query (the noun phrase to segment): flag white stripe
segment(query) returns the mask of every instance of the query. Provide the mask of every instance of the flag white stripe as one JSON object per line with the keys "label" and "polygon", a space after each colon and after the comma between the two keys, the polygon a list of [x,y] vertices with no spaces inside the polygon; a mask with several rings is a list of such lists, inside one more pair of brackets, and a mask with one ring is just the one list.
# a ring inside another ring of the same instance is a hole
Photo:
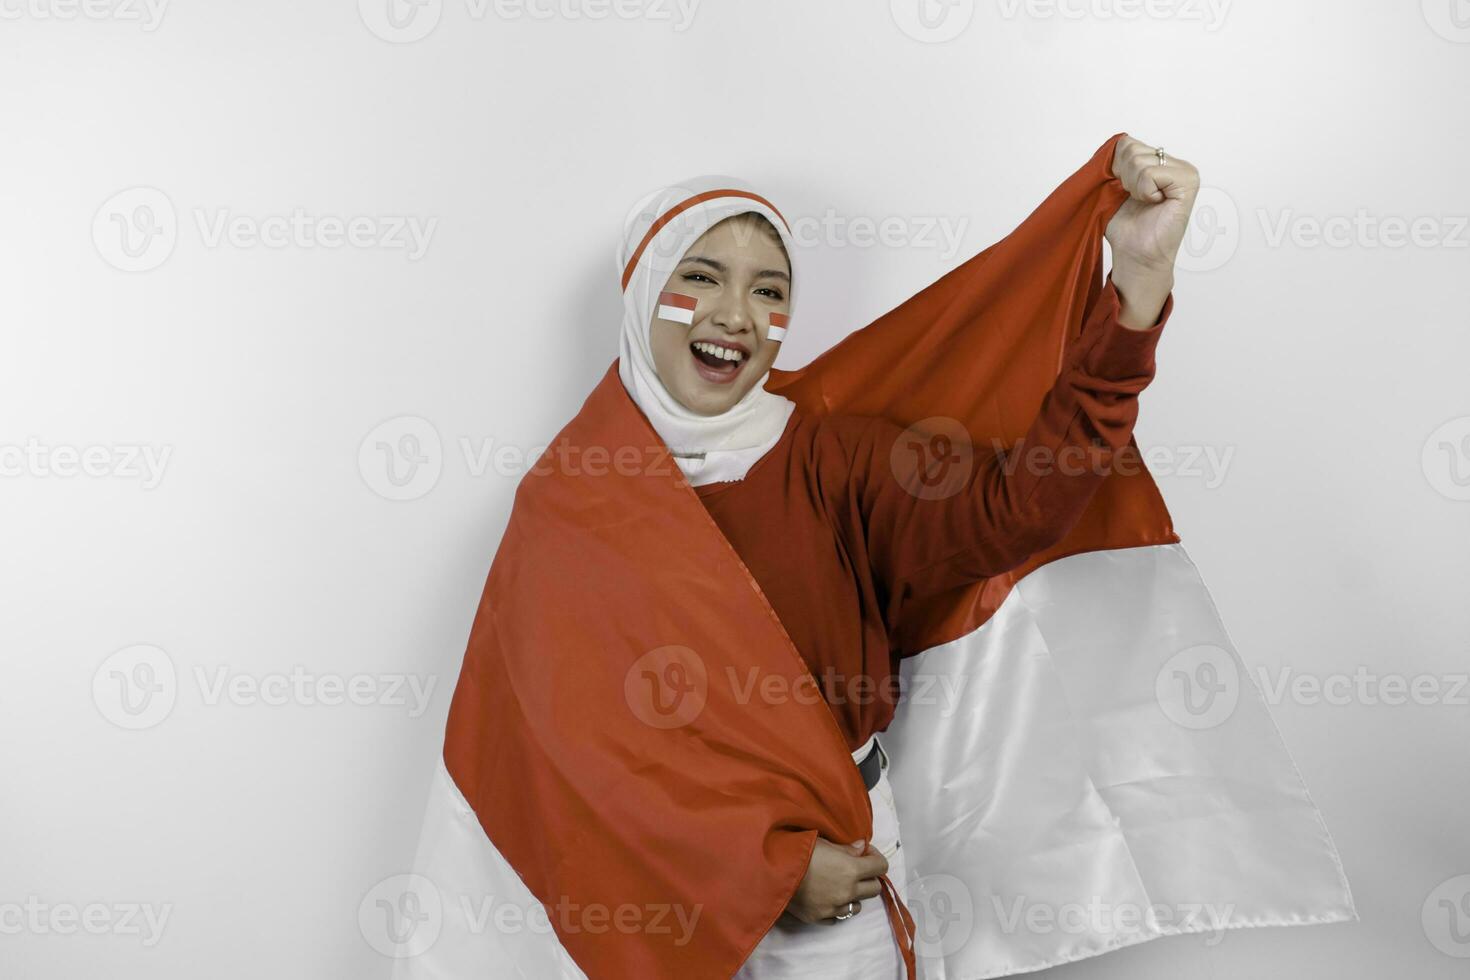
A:
{"label": "flag white stripe", "polygon": [[[903,661],[905,701],[880,739],[888,756],[908,879],[907,903],[917,920],[920,976],[992,978],[1039,970],[1171,934],[1250,927],[1352,921],[1357,916],[1336,848],[1193,564],[1180,544],[1087,552],[1050,562],[1022,577],[989,621],[968,635]],[[407,938],[393,980],[436,980],[467,976],[512,980],[530,976],[577,980],[584,977],[552,932],[503,933],[482,927],[463,907],[463,896],[493,896],[528,909],[537,903],[488,838],[442,766],[435,781],[415,868],[419,886],[440,910],[429,936]],[[1027,929],[1027,913],[1038,908],[1055,916],[1080,902],[1133,917],[1127,930],[1088,918],[1081,928]],[[941,906],[962,912],[947,931],[922,917]],[[1179,684],[1181,677],[1202,677],[1209,664],[1209,689]]]}
{"label": "flag white stripe", "polygon": [[660,304],[658,308],[658,318],[688,325],[692,324],[695,310]]}

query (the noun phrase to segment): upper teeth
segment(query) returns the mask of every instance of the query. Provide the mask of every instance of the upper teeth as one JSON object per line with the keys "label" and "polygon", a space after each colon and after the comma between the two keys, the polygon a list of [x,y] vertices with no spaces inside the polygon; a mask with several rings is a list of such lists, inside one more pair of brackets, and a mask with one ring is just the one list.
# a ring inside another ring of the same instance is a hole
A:
{"label": "upper teeth", "polygon": [[741,361],[745,356],[744,352],[701,341],[696,341],[692,346],[697,350],[731,361]]}

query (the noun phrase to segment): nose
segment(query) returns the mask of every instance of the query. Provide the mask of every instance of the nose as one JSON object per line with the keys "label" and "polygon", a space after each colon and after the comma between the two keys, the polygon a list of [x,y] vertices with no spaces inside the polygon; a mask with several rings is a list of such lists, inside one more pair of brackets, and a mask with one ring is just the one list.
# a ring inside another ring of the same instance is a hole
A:
{"label": "nose", "polygon": [[712,312],[711,320],[713,324],[730,334],[754,333],[754,315],[748,296],[727,290],[720,298]]}

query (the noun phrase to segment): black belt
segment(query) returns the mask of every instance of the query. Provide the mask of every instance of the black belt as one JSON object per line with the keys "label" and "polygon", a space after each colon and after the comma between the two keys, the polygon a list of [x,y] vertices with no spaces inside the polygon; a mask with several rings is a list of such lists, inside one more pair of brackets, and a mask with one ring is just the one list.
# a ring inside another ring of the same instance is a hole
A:
{"label": "black belt", "polygon": [[866,788],[870,793],[876,785],[881,775],[886,759],[879,742],[875,739],[872,748],[858,765],[859,770],[862,775]]}

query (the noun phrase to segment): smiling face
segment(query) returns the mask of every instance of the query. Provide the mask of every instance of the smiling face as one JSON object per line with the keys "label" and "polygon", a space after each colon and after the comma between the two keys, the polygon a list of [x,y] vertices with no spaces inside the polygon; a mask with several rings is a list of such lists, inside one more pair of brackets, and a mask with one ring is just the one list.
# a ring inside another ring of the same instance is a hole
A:
{"label": "smiling face", "polygon": [[650,345],[657,374],[667,390],[684,406],[701,415],[718,415],[735,405],[772,366],[781,342],[767,339],[771,314],[789,312],[790,264],[778,234],[764,217],[749,212],[718,222],[690,247],[662,289],[695,300],[692,325],[659,318],[657,308],[650,325]]}

